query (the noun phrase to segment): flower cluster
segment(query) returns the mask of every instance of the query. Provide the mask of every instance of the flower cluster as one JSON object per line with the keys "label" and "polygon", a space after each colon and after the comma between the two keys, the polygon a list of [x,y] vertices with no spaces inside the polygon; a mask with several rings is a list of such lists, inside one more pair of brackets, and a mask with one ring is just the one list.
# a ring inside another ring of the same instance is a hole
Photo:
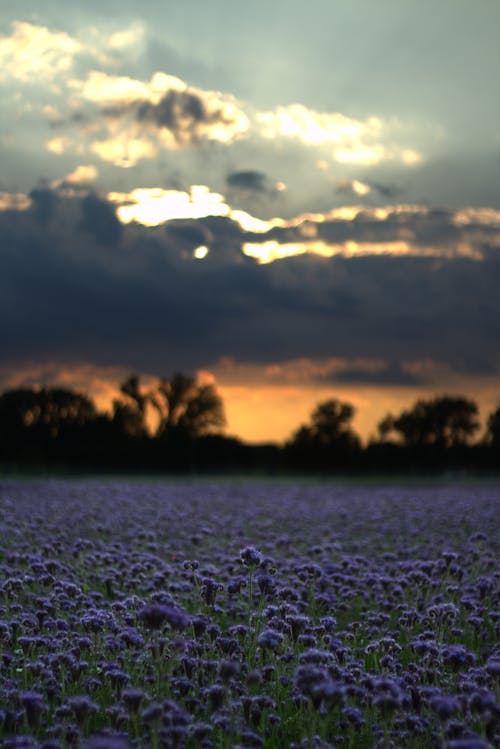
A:
{"label": "flower cluster", "polygon": [[500,744],[500,653],[499,490],[490,489],[349,489],[327,486],[253,483],[133,483],[85,481],[4,481],[0,489],[0,742],[5,749],[162,749],[189,747],[392,747],[451,749],[488,749]]}

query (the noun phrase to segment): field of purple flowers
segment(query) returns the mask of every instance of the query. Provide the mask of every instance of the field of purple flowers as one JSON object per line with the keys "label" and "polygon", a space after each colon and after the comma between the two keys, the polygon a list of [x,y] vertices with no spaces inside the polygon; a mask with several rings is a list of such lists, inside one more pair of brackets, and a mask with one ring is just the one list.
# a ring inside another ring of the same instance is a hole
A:
{"label": "field of purple flowers", "polygon": [[289,747],[486,749],[500,745],[500,607],[499,603],[500,489],[491,487],[349,488],[324,484],[237,482],[4,481],[0,483],[0,744],[4,747],[106,749],[192,747]]}

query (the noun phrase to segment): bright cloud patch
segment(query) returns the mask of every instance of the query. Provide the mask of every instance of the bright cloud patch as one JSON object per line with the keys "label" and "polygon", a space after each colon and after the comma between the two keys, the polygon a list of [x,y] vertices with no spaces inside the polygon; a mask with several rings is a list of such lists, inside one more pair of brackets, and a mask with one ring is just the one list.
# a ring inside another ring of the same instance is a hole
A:
{"label": "bright cloud patch", "polygon": [[231,96],[212,91],[206,91],[190,86],[177,77],[158,72],[153,75],[148,83],[125,76],[115,76],[99,71],[91,71],[85,81],[72,80],[71,85],[74,92],[74,103],[78,105],[78,99],[93,103],[100,107],[101,127],[107,131],[107,138],[93,140],[89,148],[102,159],[119,166],[132,166],[144,158],[153,158],[161,147],[169,149],[185,148],[204,141],[215,141],[227,144],[244,135],[249,127],[248,119]]}
{"label": "bright cloud patch", "polygon": [[135,221],[147,226],[154,226],[172,219],[195,219],[210,216],[227,216],[231,210],[225,202],[222,195],[210,192],[208,187],[200,185],[191,187],[189,192],[170,190],[164,190],[160,188],[149,188],[137,189],[128,194],[122,193],[110,193],[107,198],[118,205],[117,212],[118,218],[125,224]]}
{"label": "bright cloud patch", "polygon": [[[341,256],[347,258],[352,257],[385,255],[447,259],[464,258],[477,261],[483,260],[485,247],[500,247],[500,212],[489,209],[467,209],[460,211],[436,212],[422,206],[399,206],[371,209],[355,206],[336,209],[324,214],[304,214],[287,221],[275,219],[268,223],[269,230],[275,230],[271,239],[261,229],[262,239],[243,242],[243,253],[263,264],[288,257],[309,254],[325,257]],[[282,235],[276,236],[277,228],[282,229]]]}
{"label": "bright cloud patch", "polygon": [[298,103],[283,107],[278,107],[274,110],[256,114],[257,125],[262,136],[269,139],[286,138],[294,138],[308,145],[318,146],[323,145],[331,145],[333,159],[340,163],[373,166],[387,160],[396,160],[409,166],[419,163],[422,159],[421,154],[413,149],[402,148],[396,145],[389,145],[382,141],[388,139],[390,126],[380,118],[373,116],[363,120],[354,119],[337,112],[332,113],[318,112]]}
{"label": "bright cloud patch", "polygon": [[170,220],[179,219],[197,219],[212,216],[223,216],[228,217],[237,223],[243,231],[258,233],[264,233],[270,230],[275,226],[283,226],[287,223],[283,219],[275,218],[269,221],[261,220],[242,210],[232,209],[221,194],[210,191],[209,187],[202,185],[192,185],[188,191],[170,190],[159,188],[138,188],[129,193],[109,192],[106,198],[111,202],[118,205],[117,216],[122,223],[127,224],[133,221],[146,226],[156,226]]}
{"label": "bright cloud patch", "polygon": [[46,146],[47,150],[54,154],[59,155],[63,154],[67,150],[71,147],[71,142],[69,138],[62,136],[55,136],[47,141]]}
{"label": "bright cloud patch", "polygon": [[133,23],[128,29],[120,30],[111,34],[107,41],[107,46],[110,51],[121,51],[127,49],[141,41],[144,35],[144,28],[142,24],[138,23]]}
{"label": "bright cloud patch", "polygon": [[7,192],[0,192],[0,211],[20,211],[29,209],[31,205],[31,200],[28,195],[21,193],[14,194]]}
{"label": "bright cloud patch", "polygon": [[378,137],[383,129],[383,122],[378,118],[372,117],[364,122],[347,117],[339,113],[322,113],[312,110],[301,104],[293,104],[286,107],[279,107],[272,111],[257,114],[257,122],[261,125],[263,137],[274,138],[281,136],[295,137],[309,144],[357,142],[364,137]]}
{"label": "bright cloud patch", "polygon": [[135,166],[140,161],[146,158],[151,159],[156,155],[158,150],[156,145],[146,138],[132,137],[130,133],[122,131],[113,137],[107,139],[92,142],[90,146],[90,151],[94,153],[101,159],[123,168],[127,168]]}
{"label": "bright cloud patch", "polygon": [[449,248],[414,245],[405,241],[390,241],[377,243],[348,241],[341,244],[331,244],[322,240],[302,242],[282,243],[272,240],[259,243],[243,243],[243,253],[254,258],[261,264],[296,255],[313,254],[324,257],[333,257],[337,255],[345,257],[354,257],[384,255],[401,256],[448,258],[449,259],[462,256],[477,260],[483,259],[480,251],[466,244],[460,245],[455,248]]}
{"label": "bright cloud patch", "polygon": [[12,35],[0,37],[0,80],[10,77],[23,82],[37,81],[41,79],[52,80],[61,73],[66,73],[71,69],[75,55],[82,51],[82,43],[63,32],[54,32],[43,26],[39,26],[26,22],[16,21],[12,24],[13,30]]}
{"label": "bright cloud patch", "polygon": [[150,86],[145,83],[127,76],[118,76],[110,75],[102,71],[92,70],[88,75],[85,81],[72,80],[70,85],[78,93],[80,97],[91,102],[104,105],[123,104],[133,101],[141,100],[150,96]]}
{"label": "bright cloud patch", "polygon": [[81,165],[63,178],[62,180],[57,180],[53,183],[56,187],[62,184],[75,186],[78,185],[86,185],[95,181],[98,176],[98,169],[93,165]]}

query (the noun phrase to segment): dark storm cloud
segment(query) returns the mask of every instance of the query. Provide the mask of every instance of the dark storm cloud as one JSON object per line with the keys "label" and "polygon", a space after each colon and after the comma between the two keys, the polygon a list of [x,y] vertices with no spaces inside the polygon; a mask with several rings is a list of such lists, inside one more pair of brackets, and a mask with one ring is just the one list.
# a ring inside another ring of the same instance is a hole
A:
{"label": "dark storm cloud", "polygon": [[403,194],[404,190],[405,189],[400,186],[392,184],[386,184],[379,182],[368,181],[369,187],[373,189],[382,196],[391,200],[393,200],[397,198]]}
{"label": "dark storm cloud", "polygon": [[80,225],[81,229],[89,234],[100,243],[112,245],[117,243],[120,239],[123,227],[117,217],[113,208],[107,201],[100,199],[97,195],[89,194],[83,198],[81,202],[82,218]]}
{"label": "dark storm cloud", "polygon": [[304,241],[304,226],[312,224],[316,237],[332,244],[341,244],[348,241],[371,244],[407,241],[414,247],[434,247],[438,251],[454,253],[463,241],[470,241],[476,251],[480,251],[484,238],[488,247],[488,238],[498,238],[499,231],[497,226],[471,220],[465,226],[456,221],[454,212],[446,209],[414,209],[410,208],[389,210],[385,218],[379,219],[372,209],[361,210],[353,219],[329,218],[316,222],[306,218],[303,224],[290,227],[274,227],[264,238],[260,235],[253,235],[252,241],[263,241],[263,239],[273,239],[280,242]]}
{"label": "dark storm cloud", "polygon": [[165,227],[165,235],[169,244],[179,244],[182,248],[193,249],[201,245],[208,245],[212,242],[213,236],[207,226],[206,228],[201,220],[170,220]]}
{"label": "dark storm cloud", "polygon": [[53,190],[46,188],[38,188],[30,191],[30,197],[32,201],[32,208],[35,218],[42,224],[44,224],[51,220],[54,213],[57,202],[57,195]]}
{"label": "dark storm cloud", "polygon": [[341,370],[325,377],[316,378],[318,382],[340,383],[356,385],[361,384],[383,386],[414,386],[425,385],[428,381],[426,377],[414,374],[404,369],[398,363],[390,363],[379,368],[367,367],[357,367]]}
{"label": "dark storm cloud", "polygon": [[[118,228],[113,207],[97,195],[81,198],[57,198],[50,223],[39,223],[40,202],[27,211],[0,212],[0,313],[4,322],[0,335],[3,362],[35,360],[93,361],[99,364],[117,364],[162,375],[176,367],[191,370],[230,355],[236,360],[264,363],[304,357],[333,357],[378,359],[394,363],[371,375],[371,383],[412,384],[399,362],[418,359],[435,359],[461,371],[473,372],[487,364],[495,369],[500,333],[500,265],[496,248],[483,241],[484,260],[386,256],[324,258],[306,254],[261,266],[241,253],[242,243],[250,239],[237,223],[226,217],[210,217],[193,221],[173,221],[152,229],[137,224]],[[337,381],[358,382],[369,375],[357,370],[336,374]],[[191,249],[201,241],[211,246],[207,258],[195,260]],[[429,236],[433,225],[438,239],[448,235],[435,214],[425,230]],[[342,234],[367,236],[363,222],[352,222],[350,233],[344,225]],[[424,232],[415,216],[415,231]],[[404,224],[407,230],[412,221],[407,215]]]}
{"label": "dark storm cloud", "polygon": [[260,171],[252,170],[243,170],[228,174],[226,180],[228,187],[241,190],[248,190],[258,192],[267,192],[268,188],[268,183],[266,175]]}
{"label": "dark storm cloud", "polygon": [[140,123],[152,124],[160,129],[166,129],[170,131],[179,145],[183,145],[199,141],[206,133],[206,127],[219,124],[230,125],[234,120],[222,106],[213,105],[209,106],[202,96],[194,91],[181,91],[173,89],[166,92],[157,104],[147,101],[138,104],[136,112],[136,120]]}

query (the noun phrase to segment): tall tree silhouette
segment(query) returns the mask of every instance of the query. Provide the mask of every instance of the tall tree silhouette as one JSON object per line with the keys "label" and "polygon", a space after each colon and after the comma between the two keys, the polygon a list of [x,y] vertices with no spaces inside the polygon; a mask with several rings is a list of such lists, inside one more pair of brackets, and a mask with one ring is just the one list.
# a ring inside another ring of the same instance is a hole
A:
{"label": "tall tree silhouette", "polygon": [[202,383],[192,376],[180,373],[174,373],[170,379],[162,379],[152,398],[152,402],[159,415],[158,435],[170,435],[174,433],[180,433],[189,437],[197,437],[225,426],[225,419],[223,403],[214,385],[210,383]]}
{"label": "tall tree silhouette", "polygon": [[351,404],[342,402],[336,399],[330,399],[318,404],[311,415],[309,424],[303,425],[294,433],[286,448],[291,458],[310,467],[323,468],[347,466],[360,449],[360,439],[352,429],[351,423],[355,413],[355,409]]}
{"label": "tall tree silhouette", "polygon": [[474,401],[464,397],[455,397],[443,395],[429,400],[418,400],[411,409],[403,411],[399,416],[395,417],[389,414],[378,424],[378,431],[382,438],[388,438],[393,432],[400,438],[405,446],[418,448],[426,446],[432,446],[444,449],[468,445],[480,426],[478,418],[478,406]]}
{"label": "tall tree silhouette", "polygon": [[2,427],[2,431],[12,437],[22,432],[31,432],[54,438],[59,436],[62,430],[74,430],[80,428],[96,419],[97,414],[94,403],[86,396],[63,388],[51,387],[44,387],[40,389],[21,388],[6,391],[0,397],[0,423]]}
{"label": "tall tree silhouette", "polygon": [[126,398],[113,400],[113,422],[118,431],[126,435],[133,437],[143,437],[147,434],[146,415],[147,402],[151,399],[151,394],[142,394],[140,383],[140,378],[136,375],[131,375],[128,379],[123,382],[120,387],[120,391]]}
{"label": "tall tree silhouette", "polygon": [[491,447],[500,455],[500,406],[488,416],[485,441]]}

